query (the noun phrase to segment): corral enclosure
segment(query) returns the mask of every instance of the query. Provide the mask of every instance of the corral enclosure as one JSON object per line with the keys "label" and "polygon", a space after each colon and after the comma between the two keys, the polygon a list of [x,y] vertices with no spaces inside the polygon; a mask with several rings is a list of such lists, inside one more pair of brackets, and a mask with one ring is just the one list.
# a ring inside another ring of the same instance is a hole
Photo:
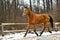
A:
{"label": "corral enclosure", "polygon": [[[23,8],[24,8],[24,6],[26,6],[31,9],[33,12],[35,12],[35,13],[40,14],[40,13],[46,12],[53,17],[54,22],[60,22],[60,0],[0,0],[0,25],[1,23],[27,23],[27,16],[22,16],[22,13],[23,13]],[[18,25],[19,26],[15,25],[15,26],[10,26],[10,27],[7,26],[7,27],[5,27],[5,29],[9,29],[10,31],[11,29],[26,29],[26,25],[23,26],[23,25]],[[17,26],[16,28],[15,26]],[[12,27],[12,28],[9,28]],[[15,28],[14,27],[15,27]]]}

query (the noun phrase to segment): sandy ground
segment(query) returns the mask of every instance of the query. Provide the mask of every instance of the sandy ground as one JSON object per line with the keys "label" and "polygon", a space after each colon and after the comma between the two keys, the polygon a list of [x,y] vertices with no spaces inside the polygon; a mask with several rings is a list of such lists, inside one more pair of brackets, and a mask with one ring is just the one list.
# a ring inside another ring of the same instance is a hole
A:
{"label": "sandy ground", "polygon": [[[0,40],[60,40],[60,31],[56,32],[53,31],[52,33],[46,32],[43,33],[42,36],[37,36],[33,33],[32,35],[32,33],[28,33],[26,37],[23,37],[25,33],[26,32],[16,33],[12,34],[12,33],[7,34],[3,36],[0,36]],[[38,31],[38,33],[39,33],[39,32]]]}

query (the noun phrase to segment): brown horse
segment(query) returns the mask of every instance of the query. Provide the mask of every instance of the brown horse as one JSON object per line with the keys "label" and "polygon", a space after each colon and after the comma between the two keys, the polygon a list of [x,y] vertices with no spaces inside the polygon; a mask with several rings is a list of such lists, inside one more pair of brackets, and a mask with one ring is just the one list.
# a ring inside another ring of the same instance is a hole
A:
{"label": "brown horse", "polygon": [[29,8],[25,7],[24,7],[23,11],[23,15],[27,15],[28,17],[28,23],[27,30],[24,36],[24,38],[27,34],[27,33],[29,30],[31,26],[29,25],[34,25],[34,31],[37,36],[38,36],[38,33],[36,31],[36,25],[39,24],[43,23],[44,24],[44,28],[40,35],[41,36],[45,29],[48,28],[48,30],[51,34],[52,33],[49,29],[48,24],[49,21],[51,24],[52,29],[53,27],[53,21],[52,17],[45,13],[43,14],[37,14],[32,12]]}

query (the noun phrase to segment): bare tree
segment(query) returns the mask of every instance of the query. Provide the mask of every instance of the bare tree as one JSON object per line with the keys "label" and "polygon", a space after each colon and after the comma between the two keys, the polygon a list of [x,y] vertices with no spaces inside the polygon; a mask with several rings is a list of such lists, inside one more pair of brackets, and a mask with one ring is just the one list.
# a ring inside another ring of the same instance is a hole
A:
{"label": "bare tree", "polygon": [[51,8],[53,11],[53,5],[52,0],[50,0],[51,2]]}
{"label": "bare tree", "polygon": [[31,0],[29,1],[30,3],[30,8],[32,12],[32,5]]}
{"label": "bare tree", "polygon": [[1,0],[1,22],[4,22],[4,16],[5,18],[4,13],[4,8],[3,1],[5,0]]}
{"label": "bare tree", "polygon": [[1,14],[0,19],[0,23],[3,22],[3,0],[0,0],[0,16]]}
{"label": "bare tree", "polygon": [[45,0],[43,0],[43,3],[44,11],[45,13]]}
{"label": "bare tree", "polygon": [[58,7],[58,0],[56,0],[56,3]]}
{"label": "bare tree", "polygon": [[47,10],[48,13],[50,9],[50,7],[49,0],[46,0]]}
{"label": "bare tree", "polygon": [[37,0],[37,13],[39,13],[40,1],[41,0]]}

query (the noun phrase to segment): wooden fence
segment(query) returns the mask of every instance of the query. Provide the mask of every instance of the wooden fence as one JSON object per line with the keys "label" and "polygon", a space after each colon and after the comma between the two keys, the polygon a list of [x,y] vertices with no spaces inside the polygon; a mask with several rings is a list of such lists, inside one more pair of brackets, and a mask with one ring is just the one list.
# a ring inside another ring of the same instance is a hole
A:
{"label": "wooden fence", "polygon": [[[17,32],[19,31],[22,32],[27,30],[4,30],[4,25],[6,28],[6,24],[9,28],[9,25],[25,25],[29,23],[2,23],[1,25],[2,31],[3,36],[5,32]],[[55,28],[58,28],[57,26],[59,25],[57,24],[60,24],[58,21],[56,24],[55,22]]]}

